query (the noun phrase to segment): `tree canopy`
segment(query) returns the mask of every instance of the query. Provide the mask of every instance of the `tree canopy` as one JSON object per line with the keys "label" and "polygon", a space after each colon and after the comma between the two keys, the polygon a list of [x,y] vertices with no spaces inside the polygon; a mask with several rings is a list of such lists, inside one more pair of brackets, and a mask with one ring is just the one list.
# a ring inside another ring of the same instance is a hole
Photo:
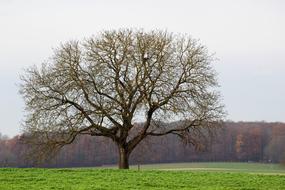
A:
{"label": "tree canopy", "polygon": [[[202,138],[207,138],[207,134],[213,130],[213,123],[220,121],[224,115],[223,106],[220,102],[219,93],[216,88],[218,86],[215,71],[212,64],[213,58],[208,52],[206,47],[202,45],[196,40],[186,35],[175,35],[166,31],[152,31],[148,32],[141,30],[123,29],[119,30],[104,31],[93,37],[81,41],[68,41],[55,50],[53,56],[39,67],[34,66],[27,69],[21,77],[22,81],[20,91],[24,98],[26,105],[27,114],[24,126],[24,132],[33,138],[33,143],[39,145],[45,145],[46,150],[52,151],[73,142],[78,135],[104,136],[110,138],[118,145],[119,155],[119,168],[129,168],[128,159],[133,149],[145,138],[149,136],[158,136],[173,134],[194,145],[198,145]],[[168,125],[167,123],[176,121],[175,125]]]}

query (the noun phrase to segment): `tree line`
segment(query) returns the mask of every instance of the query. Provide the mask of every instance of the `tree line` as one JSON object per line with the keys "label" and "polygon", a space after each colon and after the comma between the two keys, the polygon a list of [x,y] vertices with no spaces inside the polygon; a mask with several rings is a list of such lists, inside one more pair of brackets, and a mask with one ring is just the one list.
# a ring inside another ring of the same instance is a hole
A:
{"label": "tree line", "polygon": [[[169,135],[156,138],[146,138],[138,147],[131,156],[130,161],[131,164],[155,163],[180,162],[217,161],[261,162],[270,162],[277,163],[285,160],[285,123],[247,122],[225,122],[214,139],[203,147],[198,148],[186,144],[174,135]],[[72,167],[103,166],[117,163],[118,157],[116,145],[110,139],[103,137],[92,138],[91,136],[79,136],[74,143],[64,147],[55,157],[47,162],[41,163],[37,162],[33,156],[25,154],[31,149],[30,145],[23,144],[21,140],[24,135],[18,135],[12,138],[0,135],[0,167]]]}

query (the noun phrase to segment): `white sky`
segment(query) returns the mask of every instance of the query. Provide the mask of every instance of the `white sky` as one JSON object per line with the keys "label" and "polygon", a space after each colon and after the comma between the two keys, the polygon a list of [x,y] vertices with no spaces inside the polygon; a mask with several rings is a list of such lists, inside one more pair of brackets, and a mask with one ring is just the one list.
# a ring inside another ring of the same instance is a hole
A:
{"label": "white sky", "polygon": [[19,75],[22,69],[35,64],[39,64],[52,55],[52,48],[57,47],[62,42],[73,39],[82,39],[102,30],[130,27],[149,29],[167,29],[171,32],[187,33],[198,39],[207,46],[210,52],[215,52],[218,59],[215,63],[219,76],[221,90],[228,115],[228,119],[236,121],[285,121],[285,5],[285,1],[281,0],[175,0],[92,0],[51,0],[47,1],[41,0],[0,0],[0,129],[0,133],[7,134],[11,136],[20,132],[20,124],[24,117],[23,102],[18,92]]}

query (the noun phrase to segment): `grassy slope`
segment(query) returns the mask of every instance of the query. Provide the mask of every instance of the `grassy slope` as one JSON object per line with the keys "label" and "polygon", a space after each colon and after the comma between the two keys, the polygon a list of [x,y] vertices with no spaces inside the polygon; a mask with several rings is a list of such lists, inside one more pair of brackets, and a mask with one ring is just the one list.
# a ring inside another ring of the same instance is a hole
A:
{"label": "grassy slope", "polygon": [[[105,189],[199,189],[203,190],[208,189],[246,189],[250,190],[257,189],[285,189],[285,175],[266,175],[254,173],[226,172],[229,170],[224,170],[224,172],[189,171],[160,171],[156,170],[134,171],[136,170],[123,171],[111,169],[0,169],[0,190],[15,190],[19,189],[23,190],[44,189],[68,189],[66,190]],[[233,163],[237,168],[246,167],[258,167],[256,164],[242,165]],[[220,163],[212,163],[211,168],[215,164],[224,168],[230,166]],[[196,163],[195,166],[201,168],[201,164],[210,164],[208,163]],[[160,165],[159,168],[165,168]]]}

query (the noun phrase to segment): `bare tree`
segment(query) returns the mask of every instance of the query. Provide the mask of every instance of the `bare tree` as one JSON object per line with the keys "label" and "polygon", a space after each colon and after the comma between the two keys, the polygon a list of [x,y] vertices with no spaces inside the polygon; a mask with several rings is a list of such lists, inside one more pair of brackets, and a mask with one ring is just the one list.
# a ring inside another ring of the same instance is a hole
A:
{"label": "bare tree", "polygon": [[[223,107],[219,102],[219,94],[216,90],[217,85],[216,74],[211,64],[212,56],[208,54],[207,49],[197,41],[187,36],[174,35],[165,31],[154,31],[146,32],[142,30],[122,29],[103,32],[82,42],[74,41],[67,42],[54,51],[54,55],[39,68],[34,66],[26,70],[22,80],[20,92],[23,96],[26,103],[27,116],[24,126],[24,132],[34,139],[33,143],[39,145],[46,145],[44,150],[54,151],[63,146],[72,143],[78,135],[104,136],[110,138],[117,144],[119,152],[119,169],[129,168],[128,160],[131,153],[138,144],[147,136],[160,136],[170,134],[175,134],[193,145],[197,145],[203,137],[213,129],[211,124],[220,120],[223,115]],[[173,125],[165,124],[173,121],[180,121]],[[143,126],[135,124],[143,121]]]}

